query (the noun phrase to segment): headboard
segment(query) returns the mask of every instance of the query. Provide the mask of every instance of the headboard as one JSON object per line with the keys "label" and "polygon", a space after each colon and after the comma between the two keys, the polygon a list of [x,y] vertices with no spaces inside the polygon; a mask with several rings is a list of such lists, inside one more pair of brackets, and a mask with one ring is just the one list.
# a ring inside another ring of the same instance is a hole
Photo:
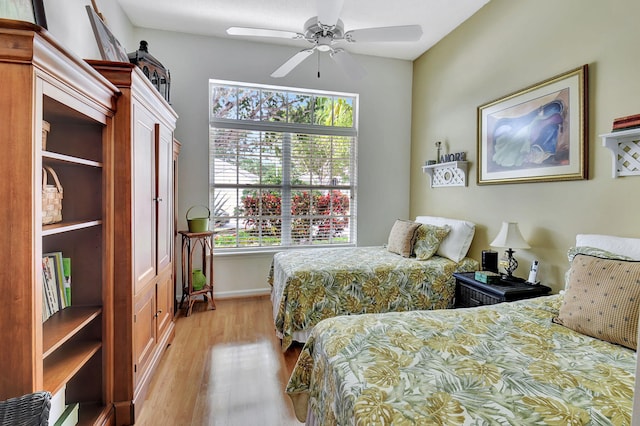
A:
{"label": "headboard", "polygon": [[636,238],[629,238],[606,235],[592,234],[576,234],[576,246],[581,247],[585,246],[598,248],[604,250],[620,255],[627,256],[635,260],[640,260],[640,239]]}

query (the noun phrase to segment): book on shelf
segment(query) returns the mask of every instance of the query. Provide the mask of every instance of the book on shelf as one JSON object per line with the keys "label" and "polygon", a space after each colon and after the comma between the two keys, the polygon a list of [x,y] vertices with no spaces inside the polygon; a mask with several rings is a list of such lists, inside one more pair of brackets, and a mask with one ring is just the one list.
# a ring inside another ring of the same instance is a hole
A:
{"label": "book on shelf", "polygon": [[68,257],[63,257],[63,269],[64,289],[66,306],[71,306],[71,259]]}
{"label": "book on shelf", "polygon": [[56,313],[60,309],[59,300],[57,294],[57,287],[54,259],[53,257],[43,256],[42,260],[43,280],[43,296],[46,300],[47,306],[48,317]]}
{"label": "book on shelf", "polygon": [[71,305],[71,263],[70,258],[64,258],[62,252],[58,251],[56,252],[44,253],[42,259],[43,280],[42,303],[42,317],[44,323],[50,316],[63,309]]}
{"label": "book on shelf", "polygon": [[78,424],[78,417],[79,403],[73,403],[68,405],[67,405],[64,411],[60,417],[55,421],[54,426],[72,426]]}
{"label": "book on shelf", "polygon": [[640,114],[634,114],[636,115],[627,116],[623,117],[615,118],[613,122],[613,131],[618,131],[636,128],[640,127]]}
{"label": "book on shelf", "polygon": [[[42,300],[42,311],[41,309],[42,317],[42,322],[45,322],[49,317],[48,307],[46,303],[46,299],[43,292],[41,300]],[[43,288],[44,290],[44,285]]]}
{"label": "book on shelf", "polygon": [[58,251],[56,252],[46,253],[42,256],[52,259],[54,266],[55,276],[54,274],[55,286],[55,292],[58,302],[59,311],[67,307],[65,295],[64,282],[64,272],[63,257],[62,252]]}
{"label": "book on shelf", "polygon": [[52,395],[50,402],[49,418],[48,421],[49,426],[53,426],[57,420],[61,417],[65,410],[67,406],[66,401],[66,384],[64,384],[61,389]]}
{"label": "book on shelf", "polygon": [[45,322],[52,314],[50,309],[47,295],[46,290],[46,283],[44,269],[43,267],[43,278],[42,295],[41,300],[42,298],[42,321]]}

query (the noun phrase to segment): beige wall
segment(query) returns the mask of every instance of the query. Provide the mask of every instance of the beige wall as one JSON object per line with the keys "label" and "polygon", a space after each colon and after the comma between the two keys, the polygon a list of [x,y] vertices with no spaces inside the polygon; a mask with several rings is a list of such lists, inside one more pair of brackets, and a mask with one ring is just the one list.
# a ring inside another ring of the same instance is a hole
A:
{"label": "beige wall", "polygon": [[[612,120],[617,117],[640,113],[640,55],[638,51],[640,4],[637,0],[494,0],[414,63],[410,205],[411,216],[426,214],[465,218],[478,224],[477,232],[469,254],[477,260],[497,233],[502,221],[516,221],[532,248],[515,253],[521,264],[516,274],[526,278],[532,259],[541,260],[540,278],[557,291],[563,287],[563,274],[567,267],[566,250],[573,245],[576,233],[599,233],[633,237],[639,237],[640,177],[611,178],[611,153],[603,146],[599,135],[611,131]],[[589,64],[589,180],[577,181],[477,186],[477,107],[488,102],[584,64]],[[450,152],[466,151],[470,165],[468,186],[463,188],[429,188],[429,178],[420,171],[426,159],[435,159],[434,141],[446,141]]]}

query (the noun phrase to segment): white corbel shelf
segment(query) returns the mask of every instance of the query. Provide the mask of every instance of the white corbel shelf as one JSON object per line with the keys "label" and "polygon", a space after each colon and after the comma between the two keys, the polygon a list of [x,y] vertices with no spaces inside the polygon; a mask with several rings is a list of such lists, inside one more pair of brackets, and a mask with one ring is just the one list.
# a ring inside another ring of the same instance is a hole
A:
{"label": "white corbel shelf", "polygon": [[467,186],[467,179],[468,161],[451,161],[453,162],[438,163],[430,165],[426,165],[422,167],[423,173],[430,175],[431,187],[433,188],[438,187]]}
{"label": "white corbel shelf", "polygon": [[615,178],[622,176],[629,176],[640,175],[640,128],[625,130],[600,135],[603,141],[603,145],[611,151],[612,155],[612,177]]}

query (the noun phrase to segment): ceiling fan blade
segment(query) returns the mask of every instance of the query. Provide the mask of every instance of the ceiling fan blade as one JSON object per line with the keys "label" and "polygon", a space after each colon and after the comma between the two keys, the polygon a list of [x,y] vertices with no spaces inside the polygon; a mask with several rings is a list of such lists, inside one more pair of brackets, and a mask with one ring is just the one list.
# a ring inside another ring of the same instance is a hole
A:
{"label": "ceiling fan blade", "polygon": [[355,60],[355,58],[343,49],[336,49],[330,53],[331,58],[342,68],[344,72],[352,78],[357,80],[363,78],[367,73],[365,69]]}
{"label": "ceiling fan blade", "polygon": [[345,39],[350,42],[391,42],[416,41],[420,39],[423,33],[421,27],[418,25],[408,25],[406,26],[380,27],[354,30],[346,32],[344,36]]}
{"label": "ceiling fan blade", "polygon": [[276,38],[297,39],[304,38],[304,35],[302,34],[290,31],[254,28],[242,27],[229,27],[226,32],[230,35],[242,36],[246,36],[269,37]]}
{"label": "ceiling fan blade", "polygon": [[317,9],[318,17],[318,21],[322,24],[328,26],[335,26],[338,21],[341,12],[343,7],[344,0],[316,0]]}
{"label": "ceiling fan blade", "polygon": [[271,77],[276,78],[280,78],[285,76],[301,63],[314,52],[314,48],[306,49],[299,52],[293,56],[271,74]]}

